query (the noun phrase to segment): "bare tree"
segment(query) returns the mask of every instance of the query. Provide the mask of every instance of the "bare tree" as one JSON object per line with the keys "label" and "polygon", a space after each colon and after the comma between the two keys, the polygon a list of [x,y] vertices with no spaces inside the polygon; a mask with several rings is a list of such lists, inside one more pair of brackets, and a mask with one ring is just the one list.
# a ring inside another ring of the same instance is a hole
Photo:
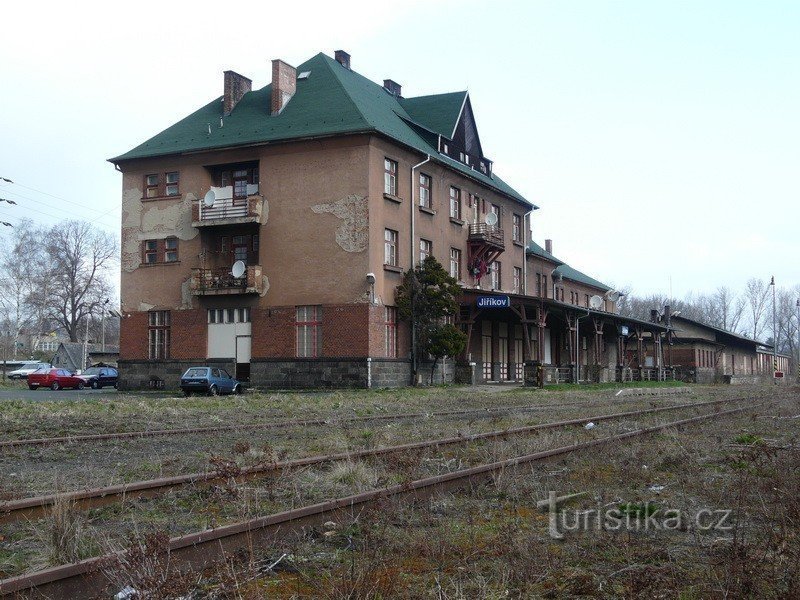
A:
{"label": "bare tree", "polygon": [[770,287],[768,283],[761,279],[751,278],[746,283],[744,295],[748,312],[753,339],[758,339],[763,332],[765,326],[768,295]]}
{"label": "bare tree", "polygon": [[103,301],[113,293],[108,277],[109,271],[114,264],[118,253],[117,243],[110,235],[95,228],[89,222],[69,221],[52,228],[47,234],[45,249],[47,263],[46,290],[42,286],[31,298],[32,304],[39,307],[53,318],[67,333],[71,341],[78,341],[80,331],[92,313],[102,309]]}
{"label": "bare tree", "polygon": [[[11,340],[16,341],[26,328],[34,333],[41,333],[40,328],[41,323],[35,310],[30,307],[29,298],[36,288],[45,264],[42,258],[41,239],[42,231],[29,220],[23,220],[14,228],[13,237],[5,239],[0,250],[2,257],[0,261],[0,322],[6,334]],[[17,357],[17,344],[13,345],[13,357]]]}

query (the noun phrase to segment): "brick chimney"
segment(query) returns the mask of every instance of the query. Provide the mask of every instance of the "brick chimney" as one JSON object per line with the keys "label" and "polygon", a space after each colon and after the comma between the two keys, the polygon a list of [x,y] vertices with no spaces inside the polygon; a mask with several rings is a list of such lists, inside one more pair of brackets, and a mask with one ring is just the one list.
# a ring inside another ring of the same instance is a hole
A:
{"label": "brick chimney", "polygon": [[551,254],[552,254],[552,239],[546,239],[545,242],[545,251]]}
{"label": "brick chimney", "polygon": [[224,72],[224,86],[223,113],[226,117],[231,113],[236,105],[246,93],[251,91],[252,87],[252,80],[230,70]]}
{"label": "brick chimney", "polygon": [[351,57],[348,53],[343,50],[335,50],[335,60],[341,64],[344,67],[350,71],[351,65],[350,67],[351,61]]}
{"label": "brick chimney", "polygon": [[272,60],[272,78],[271,101],[271,114],[276,115],[280,113],[294,94],[296,90],[296,69],[279,59]]}
{"label": "brick chimney", "polygon": [[383,85],[384,89],[392,95],[396,97],[400,97],[402,89],[400,84],[390,79],[385,79]]}

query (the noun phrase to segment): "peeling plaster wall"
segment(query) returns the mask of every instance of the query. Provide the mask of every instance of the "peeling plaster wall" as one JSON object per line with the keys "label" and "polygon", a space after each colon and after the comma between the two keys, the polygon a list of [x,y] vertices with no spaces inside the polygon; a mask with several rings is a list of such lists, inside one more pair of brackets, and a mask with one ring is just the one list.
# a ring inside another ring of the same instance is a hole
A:
{"label": "peeling plaster wall", "polygon": [[368,204],[365,197],[352,194],[333,203],[319,204],[311,207],[312,211],[318,214],[330,213],[343,221],[336,229],[335,237],[337,243],[345,252],[356,253],[362,252],[367,249],[369,240],[368,235],[369,230],[368,215]]}

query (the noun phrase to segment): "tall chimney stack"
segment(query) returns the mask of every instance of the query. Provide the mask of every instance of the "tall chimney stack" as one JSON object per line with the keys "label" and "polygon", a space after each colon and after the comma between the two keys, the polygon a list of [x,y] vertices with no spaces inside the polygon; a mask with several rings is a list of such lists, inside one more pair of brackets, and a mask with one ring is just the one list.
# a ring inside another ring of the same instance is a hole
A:
{"label": "tall chimney stack", "polygon": [[546,239],[545,242],[545,249],[548,253],[552,254],[552,239]]}
{"label": "tall chimney stack", "polygon": [[296,90],[296,69],[278,58],[272,61],[272,78],[271,101],[271,114],[276,115],[280,113],[294,94]]}
{"label": "tall chimney stack", "polygon": [[224,72],[224,87],[223,110],[224,117],[230,115],[236,105],[246,93],[251,91],[252,87],[252,80],[230,70]]}
{"label": "tall chimney stack", "polygon": [[335,50],[335,60],[341,64],[344,67],[350,71],[351,65],[351,58],[350,54],[343,50]]}

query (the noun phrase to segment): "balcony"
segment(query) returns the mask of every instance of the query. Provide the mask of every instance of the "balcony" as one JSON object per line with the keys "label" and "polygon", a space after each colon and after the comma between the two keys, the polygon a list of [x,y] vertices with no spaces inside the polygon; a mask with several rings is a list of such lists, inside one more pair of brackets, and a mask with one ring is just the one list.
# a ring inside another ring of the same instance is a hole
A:
{"label": "balcony", "polygon": [[484,223],[475,223],[469,225],[468,242],[489,246],[497,250],[503,251],[505,247],[504,240],[504,231],[495,225],[488,225]]}
{"label": "balcony", "polygon": [[262,290],[262,270],[260,265],[246,266],[246,271],[242,277],[237,278],[232,275],[229,267],[203,269],[199,268],[192,269],[190,288],[192,295],[197,296],[231,295],[244,294],[260,294]]}
{"label": "balcony", "polygon": [[[211,188],[218,194],[213,206],[206,206],[202,199],[193,204],[193,213],[192,218],[194,227],[202,227],[251,223],[259,223],[262,211],[263,197],[256,195],[250,195],[246,198],[232,199],[230,188]],[[227,189],[229,194],[224,195]]]}

